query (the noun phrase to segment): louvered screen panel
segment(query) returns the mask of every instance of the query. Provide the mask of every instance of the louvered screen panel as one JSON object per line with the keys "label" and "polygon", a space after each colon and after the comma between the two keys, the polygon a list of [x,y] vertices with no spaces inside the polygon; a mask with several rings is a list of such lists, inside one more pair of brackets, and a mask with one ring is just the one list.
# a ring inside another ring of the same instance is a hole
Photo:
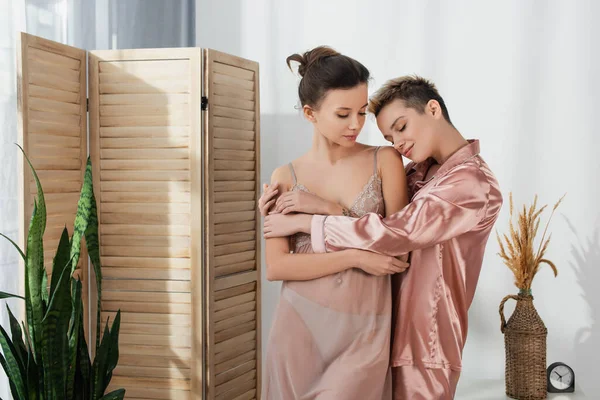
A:
{"label": "louvered screen panel", "polygon": [[[192,49],[147,49],[143,50],[99,51],[89,53],[90,151],[94,168],[94,187],[98,204],[100,243],[104,277],[101,310],[103,324],[121,310],[120,360],[110,388],[126,387],[128,399],[248,399],[260,397],[260,219],[256,210],[259,176],[259,104],[258,63],[210,50]],[[72,230],[87,154],[86,83],[86,54],[81,50],[25,34],[21,38],[19,65],[20,142],[34,164],[45,189],[48,217],[45,239],[45,264],[49,271],[63,225]],[[25,240],[36,189],[25,162],[21,162],[21,246]],[[84,283],[84,300],[95,317],[95,285],[92,281],[89,296]],[[86,283],[88,276],[87,254],[83,251],[78,274]],[[208,97],[208,112],[201,114],[201,91]],[[90,348],[95,340],[95,321],[93,317]]]}
{"label": "louvered screen panel", "polygon": [[208,99],[208,114],[205,120],[205,179],[207,183],[206,255],[207,261],[206,293],[208,306],[207,321],[207,399],[251,399],[260,397],[261,364],[260,315],[260,218],[255,207],[259,184],[259,72],[257,63],[211,50],[204,50],[205,76],[205,94]]}
{"label": "louvered screen panel", "polygon": [[[42,184],[47,211],[47,222],[44,237],[44,262],[47,272],[51,274],[53,259],[64,227],[68,227],[69,235],[73,235],[73,224],[76,213],[87,157],[86,74],[86,51],[23,33],[20,38],[18,68],[19,141],[34,166]],[[29,167],[24,158],[20,160],[21,231],[20,244],[24,250],[37,189]],[[84,282],[82,294],[84,303],[87,303],[87,255],[84,245],[76,273]],[[87,308],[84,308],[84,317],[87,322]],[[20,152],[16,146],[10,151]]]}
{"label": "louvered screen panel", "polygon": [[128,398],[177,399],[202,398],[203,301],[202,297],[201,180],[201,49],[158,49],[154,50],[101,51],[90,52],[90,149],[94,166],[95,187],[99,202],[100,240],[103,267],[102,320],[103,324],[120,309],[122,314],[119,363],[111,383],[112,388],[125,387]]}

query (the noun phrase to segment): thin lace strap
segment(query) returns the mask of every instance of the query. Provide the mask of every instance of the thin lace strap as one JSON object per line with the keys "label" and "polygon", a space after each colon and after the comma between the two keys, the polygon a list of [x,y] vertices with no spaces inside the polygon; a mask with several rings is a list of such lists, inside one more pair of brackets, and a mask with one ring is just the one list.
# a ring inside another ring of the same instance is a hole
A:
{"label": "thin lace strap", "polygon": [[291,162],[288,164],[293,178],[293,184],[296,185],[297,183],[297,179],[295,171],[292,163]]}
{"label": "thin lace strap", "polygon": [[374,155],[374,174],[376,174],[378,173],[377,164],[377,154],[381,147],[379,146],[375,148]]}

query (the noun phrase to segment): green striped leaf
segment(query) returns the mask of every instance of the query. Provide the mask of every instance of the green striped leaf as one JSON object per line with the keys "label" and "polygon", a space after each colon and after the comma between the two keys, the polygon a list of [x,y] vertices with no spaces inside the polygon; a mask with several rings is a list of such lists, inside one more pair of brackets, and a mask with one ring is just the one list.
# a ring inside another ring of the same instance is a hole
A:
{"label": "green striped leaf", "polygon": [[23,340],[23,334],[19,323],[8,306],[6,306],[9,317],[9,320],[11,332],[11,340],[14,346],[16,354],[21,365],[25,366],[27,361],[27,349]]}
{"label": "green striped leaf", "polygon": [[41,323],[44,314],[43,303],[41,288],[44,268],[43,241],[42,239],[46,228],[46,208],[43,190],[37,173],[31,162],[21,146],[17,145],[21,151],[30,168],[36,184],[37,190],[37,195],[34,201],[34,208],[28,234],[26,249],[25,275],[26,283],[26,293],[25,297],[29,300],[26,306],[28,317],[29,330],[32,338],[32,342],[34,357],[37,356],[37,350],[41,343],[42,338]]}
{"label": "green striped leaf", "polygon": [[9,241],[17,250],[21,256],[24,261],[26,261],[26,258],[24,253],[18,245],[11,239],[7,236],[1,233],[0,232],[0,236],[3,237]]}
{"label": "green striped leaf", "polygon": [[84,339],[85,335],[83,327],[83,324],[80,324],[79,331],[79,336],[81,340],[79,340],[75,381],[75,387],[74,391],[76,400],[90,400],[92,397],[92,391],[91,374],[92,368],[87,345]]}
{"label": "green striped leaf", "polygon": [[97,400],[102,397],[108,385],[106,381],[107,376],[106,374],[111,338],[110,340],[109,321],[107,321],[101,341],[101,343],[96,353],[92,368],[92,400]]}
{"label": "green striped leaf", "polygon": [[27,319],[34,353],[37,357],[37,350],[41,345],[41,321],[43,317],[43,309],[41,288],[43,265],[43,252],[41,214],[37,205],[37,201],[34,201],[34,208],[27,241],[27,250],[25,268],[25,291],[27,314]]}
{"label": "green striped leaf", "polygon": [[110,339],[108,352],[107,359],[107,368],[106,372],[107,378],[106,387],[109,384],[112,377],[112,372],[116,367],[118,363],[119,355],[119,347],[118,349],[119,340],[120,322],[121,318],[120,314],[120,310],[118,310],[111,328],[110,335]]}
{"label": "green striped leaf", "polygon": [[86,247],[94,270],[97,296],[96,347],[97,350],[99,344],[101,320],[102,280],[102,271],[99,246],[98,233],[98,227],[97,206],[93,190],[91,171],[91,163],[88,158],[88,167],[86,170],[86,178],[89,170],[89,179],[85,180],[82,191],[89,193],[90,201],[90,210],[87,227],[85,233]]}
{"label": "green striped leaf", "polygon": [[19,357],[17,356],[17,352],[7,333],[1,325],[0,328],[0,346],[2,349],[4,359],[3,360],[6,364],[6,368],[3,364],[9,380],[13,382],[18,398],[23,399],[27,399],[27,394],[25,387],[26,378],[24,365],[19,361]]}
{"label": "green striped leaf", "polygon": [[107,394],[100,398],[100,400],[120,400],[124,399],[125,393],[125,389],[119,389],[114,391]]}
{"label": "green striped leaf", "polygon": [[74,231],[71,240],[71,247],[70,258],[72,259],[71,270],[71,276],[74,272],[80,257],[81,247],[81,241],[86,231],[92,206],[93,191],[92,172],[90,157],[88,157],[87,164],[80,196],[76,215],[74,223]]}
{"label": "green striped leaf", "polygon": [[16,387],[9,374],[9,370],[7,362],[3,356],[1,352],[0,354],[0,364],[5,372],[9,379],[9,384],[11,391],[12,397],[13,395],[14,400],[22,400],[25,398],[20,397]]}
{"label": "green striped leaf", "polygon": [[70,267],[70,243],[68,231],[66,227],[65,227],[62,232],[54,259],[53,260],[53,272],[51,280],[50,291],[50,297],[52,296],[55,290],[58,283],[58,280],[61,275],[63,270]]}
{"label": "green striped leaf", "polygon": [[19,298],[24,300],[25,299],[24,297],[0,291],[0,299],[13,298]]}
{"label": "green striped leaf", "polygon": [[40,291],[41,289],[42,306],[43,304],[42,311],[42,315],[45,315],[47,309],[49,297],[48,288],[48,278],[47,271],[43,268],[42,275],[42,281]]}
{"label": "green striped leaf", "polygon": [[37,189],[37,197],[39,205],[40,218],[40,222],[42,226],[42,237],[45,230],[46,224],[46,214],[47,216],[46,210],[45,199],[41,184],[38,176],[36,171],[28,157],[22,147],[17,144],[29,166],[35,180]]}
{"label": "green striped leaf", "polygon": [[45,372],[47,379],[45,381],[46,392],[51,393],[52,399],[66,399],[66,384],[69,361],[68,331],[71,314],[71,305],[70,281],[69,268],[64,268],[59,278],[56,289],[51,298],[46,315],[43,320],[43,334],[44,364]]}
{"label": "green striped leaf", "polygon": [[36,365],[35,361],[31,352],[28,352],[27,365],[27,388],[29,396],[29,400],[39,400],[43,399],[41,391],[43,390],[43,386],[40,383],[41,378],[39,376],[39,372],[40,370],[38,365]]}
{"label": "green striped leaf", "polygon": [[69,368],[66,380],[66,385],[67,399],[72,399],[73,397],[75,386],[75,371],[77,364],[77,359],[79,340],[85,340],[85,337],[80,337],[80,326],[82,326],[82,309],[83,307],[81,295],[82,291],[82,285],[80,280],[76,280],[73,285],[72,306],[71,327],[70,325],[68,334],[69,344]]}

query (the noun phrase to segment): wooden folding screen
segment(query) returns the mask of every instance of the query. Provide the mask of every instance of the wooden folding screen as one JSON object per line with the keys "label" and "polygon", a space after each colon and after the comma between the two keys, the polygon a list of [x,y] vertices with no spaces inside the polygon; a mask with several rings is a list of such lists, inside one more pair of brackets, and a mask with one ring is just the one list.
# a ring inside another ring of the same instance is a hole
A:
{"label": "wooden folding screen", "polygon": [[[251,399],[260,397],[260,219],[256,209],[259,180],[259,93],[257,63],[211,50],[181,48],[102,51],[89,52],[89,149],[93,165],[95,195],[98,202],[101,258],[103,266],[102,323],[113,320],[117,310],[121,310],[120,358],[110,388],[125,387],[130,399]],[[90,297],[91,315],[95,316],[95,287],[92,283]],[[86,138],[84,127],[78,139]],[[51,146],[65,147],[58,141]],[[93,317],[91,335],[95,333]]]}
{"label": "wooden folding screen", "polygon": [[[86,51],[23,33],[19,38],[17,64],[18,78],[18,141],[35,168],[43,188],[47,212],[47,222],[44,238],[44,262],[47,272],[51,274],[53,258],[65,225],[71,236],[87,159],[86,68]],[[20,231],[19,244],[22,249],[26,249],[26,240],[37,188],[29,166],[19,149],[15,146],[12,150],[19,153],[19,197]],[[83,248],[77,272],[83,283],[82,294],[85,303],[88,296],[87,283],[88,271],[87,254]],[[84,312],[87,321],[87,308]]]}
{"label": "wooden folding screen", "polygon": [[261,343],[260,314],[260,217],[256,210],[255,200],[259,191],[260,176],[259,171],[259,87],[258,64],[212,50],[205,50],[205,93],[208,100],[208,115],[205,121],[206,140],[205,153],[205,180],[207,184],[206,214],[207,218],[207,272],[206,303],[212,305],[208,308],[207,323],[207,360],[208,398],[223,399],[246,399],[259,398],[261,377],[260,369]]}
{"label": "wooden folding screen", "polygon": [[201,68],[200,49],[92,51],[89,58],[90,134],[90,152],[94,169],[94,186],[98,201],[101,252],[104,278],[103,286],[102,323],[121,309],[120,360],[111,386],[126,388],[129,398],[187,399],[191,390],[198,391],[202,382],[202,335],[202,262],[201,215],[202,205],[200,131]]}

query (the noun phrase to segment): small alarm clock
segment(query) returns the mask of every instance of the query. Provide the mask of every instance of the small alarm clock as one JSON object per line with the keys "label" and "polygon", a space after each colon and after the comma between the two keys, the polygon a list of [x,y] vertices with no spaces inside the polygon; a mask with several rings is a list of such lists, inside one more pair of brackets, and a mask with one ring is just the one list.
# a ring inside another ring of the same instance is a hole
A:
{"label": "small alarm clock", "polygon": [[575,386],[575,375],[573,369],[564,363],[560,362],[556,362],[547,367],[547,391],[550,393],[570,393],[574,392]]}

